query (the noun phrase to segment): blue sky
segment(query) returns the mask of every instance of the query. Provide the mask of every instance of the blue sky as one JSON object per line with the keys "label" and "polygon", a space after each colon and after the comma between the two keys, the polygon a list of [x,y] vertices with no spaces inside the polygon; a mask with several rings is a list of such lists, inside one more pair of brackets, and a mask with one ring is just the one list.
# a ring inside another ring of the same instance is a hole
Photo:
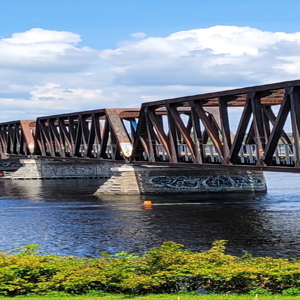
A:
{"label": "blue sky", "polygon": [[180,1],[161,0],[143,1],[59,0],[46,1],[38,0],[12,0],[0,2],[0,99],[2,103],[2,112],[0,121],[34,118],[38,116],[107,107],[137,107],[143,102],[232,88],[300,78],[300,23],[299,19],[300,1],[233,0],[199,1],[192,0]]}
{"label": "blue sky", "polygon": [[21,32],[37,27],[52,30],[61,30],[75,32],[83,36],[83,45],[99,48],[114,47],[121,41],[130,38],[130,34],[137,32],[144,32],[150,36],[166,36],[174,32],[217,25],[251,26],[262,30],[291,32],[298,31],[300,27],[299,14],[300,2],[296,0],[281,1],[277,0],[270,1],[266,0],[210,0],[188,0],[184,1],[172,0],[123,0],[54,0],[48,1],[42,0],[13,0],[0,2],[1,16],[0,22],[1,36],[8,36],[15,32]]}

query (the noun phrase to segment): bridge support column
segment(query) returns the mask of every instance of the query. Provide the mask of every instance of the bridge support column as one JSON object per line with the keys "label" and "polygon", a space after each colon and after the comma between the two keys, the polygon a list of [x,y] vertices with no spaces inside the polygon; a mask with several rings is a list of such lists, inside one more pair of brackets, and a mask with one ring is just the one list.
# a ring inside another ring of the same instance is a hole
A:
{"label": "bridge support column", "polygon": [[95,194],[99,195],[104,194],[170,194],[187,193],[230,192],[244,193],[261,192],[266,192],[267,188],[265,179],[262,171],[219,170],[210,170],[182,168],[174,168],[153,166],[149,167],[131,166],[125,166],[111,169],[115,174],[107,180],[97,191]]}
{"label": "bridge support column", "polygon": [[140,191],[134,167],[126,165],[119,167],[112,167],[111,170],[114,174],[104,182],[95,193],[97,195],[116,195],[120,194],[125,195],[136,194],[140,194]]}

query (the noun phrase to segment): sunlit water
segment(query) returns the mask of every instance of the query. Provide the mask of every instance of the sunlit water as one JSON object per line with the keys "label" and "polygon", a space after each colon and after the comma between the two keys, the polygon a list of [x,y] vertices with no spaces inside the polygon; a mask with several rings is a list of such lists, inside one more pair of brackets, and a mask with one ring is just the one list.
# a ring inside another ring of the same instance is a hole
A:
{"label": "sunlit water", "polygon": [[[6,251],[28,244],[39,244],[41,253],[96,257],[102,252],[115,253],[122,251],[141,253],[150,248],[171,240],[183,244],[189,249],[198,250],[208,249],[214,240],[223,239],[228,240],[228,253],[241,254],[246,251],[256,255],[279,257],[300,256],[300,175],[280,173],[267,173],[268,193],[264,195],[244,194],[218,194],[167,196],[117,196],[97,197],[92,195],[99,185],[99,180],[52,180],[0,181],[0,247]],[[146,200],[152,200],[152,206],[142,204]]]}

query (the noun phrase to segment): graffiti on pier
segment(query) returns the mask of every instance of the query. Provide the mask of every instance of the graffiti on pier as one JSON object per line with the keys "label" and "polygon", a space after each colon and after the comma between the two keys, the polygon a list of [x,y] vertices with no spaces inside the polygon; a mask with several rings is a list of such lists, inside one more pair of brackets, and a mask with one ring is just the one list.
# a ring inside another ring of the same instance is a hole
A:
{"label": "graffiti on pier", "polygon": [[112,164],[82,164],[84,163],[78,164],[56,163],[42,163],[41,166],[41,171],[42,177],[53,178],[77,177],[89,178],[100,177],[109,177],[113,175],[111,170]]}
{"label": "graffiti on pier", "polygon": [[261,185],[263,186],[264,184],[260,178],[255,178],[253,177],[219,175],[219,176],[198,177],[176,176],[154,176],[148,179],[148,183],[149,183],[155,187],[164,189],[169,190],[169,189],[184,190],[201,190],[205,189],[214,190],[231,189],[238,188],[242,189],[246,187]]}
{"label": "graffiti on pier", "polygon": [[0,167],[3,168],[7,168],[16,167],[18,168],[22,166],[22,164],[18,161],[4,161],[0,162]]}
{"label": "graffiti on pier", "polygon": [[69,164],[43,164],[42,167],[42,174],[45,176],[49,176],[53,177],[60,176],[89,176],[94,175],[94,170],[93,166],[87,165],[88,166],[73,164],[75,165]]}

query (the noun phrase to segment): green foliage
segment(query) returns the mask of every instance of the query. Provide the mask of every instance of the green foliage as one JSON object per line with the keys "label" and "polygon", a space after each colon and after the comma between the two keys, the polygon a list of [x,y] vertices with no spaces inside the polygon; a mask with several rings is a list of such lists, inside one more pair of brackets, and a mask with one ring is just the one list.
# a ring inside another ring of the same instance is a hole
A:
{"label": "green foliage", "polygon": [[184,249],[182,245],[171,242],[164,243],[161,247],[151,249],[141,256],[121,252],[113,256],[105,255],[99,258],[89,259],[82,259],[74,257],[44,256],[36,254],[36,245],[30,245],[16,251],[7,253],[0,252],[0,295],[10,296],[36,294],[57,297],[69,295],[87,294],[93,296],[103,296],[107,293],[143,294],[152,293],[194,293],[198,291],[217,293],[241,293],[255,295],[266,295],[280,293],[284,295],[300,295],[300,260],[277,259],[265,257],[253,257],[248,254],[238,257],[225,254],[226,241],[216,241],[209,250],[197,253]]}
{"label": "green foliage", "polygon": [[256,289],[250,290],[249,294],[252,295],[271,295],[271,292],[267,289],[258,288]]}
{"label": "green foliage", "polygon": [[65,297],[69,297],[70,295],[70,294],[60,291],[50,291],[52,292],[47,292],[49,293],[45,294],[45,296],[52,297],[56,297],[60,298]]}
{"label": "green foliage", "polygon": [[292,287],[290,288],[289,288],[285,290],[282,291],[282,295],[287,296],[300,296],[300,288],[298,287]]}

